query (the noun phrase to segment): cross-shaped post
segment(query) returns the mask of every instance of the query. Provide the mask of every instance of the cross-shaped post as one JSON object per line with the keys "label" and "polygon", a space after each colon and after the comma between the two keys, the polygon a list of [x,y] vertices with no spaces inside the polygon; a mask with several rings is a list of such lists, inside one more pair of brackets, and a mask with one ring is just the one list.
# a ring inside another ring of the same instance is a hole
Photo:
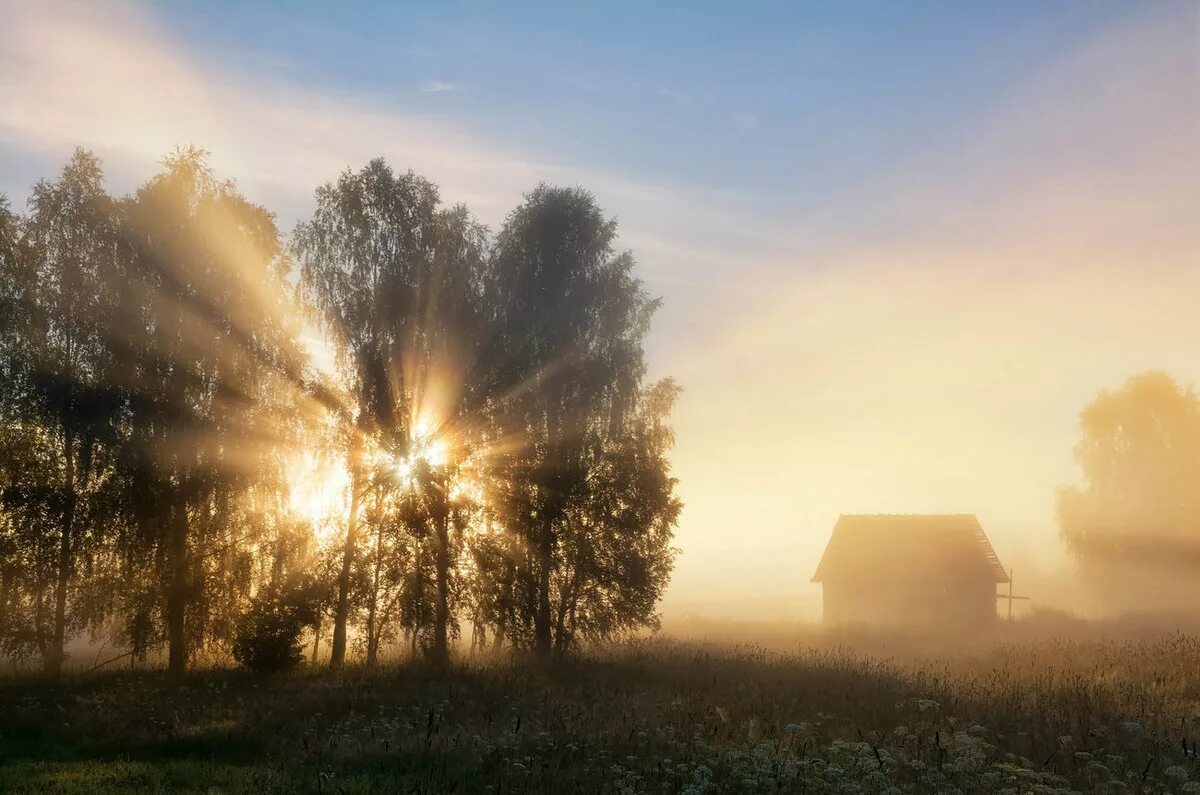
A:
{"label": "cross-shaped post", "polygon": [[1008,619],[1011,623],[1013,619],[1013,604],[1014,600],[1030,600],[1030,596],[1013,595],[1013,571],[1011,568],[1009,572],[1008,590],[1008,594],[996,594],[996,599],[1006,599],[1008,602]]}

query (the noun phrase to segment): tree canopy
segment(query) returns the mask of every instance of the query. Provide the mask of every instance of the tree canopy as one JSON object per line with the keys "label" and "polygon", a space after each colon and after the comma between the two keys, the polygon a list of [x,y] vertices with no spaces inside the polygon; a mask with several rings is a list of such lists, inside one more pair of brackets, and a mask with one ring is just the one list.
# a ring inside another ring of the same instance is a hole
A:
{"label": "tree canopy", "polygon": [[[70,641],[85,632],[121,652],[112,659],[163,660],[175,674],[197,659],[236,659],[263,668],[296,664],[305,641],[319,660],[324,623],[333,623],[330,662],[340,665],[356,653],[374,665],[385,647],[445,663],[460,639],[472,650],[527,647],[543,656],[657,625],[656,608],[673,563],[672,532],[681,511],[668,458],[674,382],[647,383],[643,342],[657,305],[636,277],[633,257],[616,248],[617,228],[584,189],[537,186],[493,235],[465,206],[443,206],[431,181],[376,159],[316,189],[314,212],[285,239],[271,214],[213,173],[205,151],[187,147],[164,159],[161,171],[126,198],[107,194],[99,159],[79,149],[56,180],[38,183],[22,216],[0,202],[0,451],[0,654],[38,657],[48,673],[62,671]],[[334,350],[335,373],[314,367],[305,338],[317,334]],[[320,479],[297,482],[293,473],[316,462],[335,485],[333,497],[319,499]]]}
{"label": "tree canopy", "polygon": [[1074,450],[1083,474],[1083,486],[1063,489],[1059,494],[1058,511],[1061,532],[1102,606],[1113,611],[1187,606],[1198,594],[1196,573],[1200,564],[1200,398],[1162,372],[1152,371],[1132,377],[1117,391],[1101,393],[1080,415],[1081,439]]}

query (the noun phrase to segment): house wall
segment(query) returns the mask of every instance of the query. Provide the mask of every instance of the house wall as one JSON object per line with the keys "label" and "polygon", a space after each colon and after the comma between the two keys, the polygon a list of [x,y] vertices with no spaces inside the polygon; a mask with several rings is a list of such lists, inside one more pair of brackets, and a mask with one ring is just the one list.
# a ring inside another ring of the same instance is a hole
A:
{"label": "house wall", "polygon": [[829,578],[823,584],[823,620],[828,625],[858,624],[892,626],[942,626],[965,627],[993,623],[996,618],[995,584],[990,577],[967,576],[959,572],[947,572],[918,578],[887,577],[881,578],[859,578],[849,577]]}

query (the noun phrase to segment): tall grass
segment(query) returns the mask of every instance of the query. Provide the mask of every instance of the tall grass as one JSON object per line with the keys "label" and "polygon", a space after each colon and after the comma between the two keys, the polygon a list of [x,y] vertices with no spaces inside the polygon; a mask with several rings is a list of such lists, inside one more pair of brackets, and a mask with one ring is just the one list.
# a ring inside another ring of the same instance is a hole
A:
{"label": "tall grass", "polygon": [[180,687],[157,673],[110,672],[51,687],[30,679],[0,683],[0,791],[97,793],[132,789],[237,792],[524,792],[833,791],[856,792],[1200,791],[1200,764],[1193,745],[1200,739],[1200,639],[1178,635],[1151,641],[1041,641],[976,647],[956,653],[883,657],[835,647],[783,653],[753,646],[725,647],[657,639],[599,649],[542,670],[519,660],[466,664],[441,672],[415,665],[263,677],[220,669],[196,672]]}

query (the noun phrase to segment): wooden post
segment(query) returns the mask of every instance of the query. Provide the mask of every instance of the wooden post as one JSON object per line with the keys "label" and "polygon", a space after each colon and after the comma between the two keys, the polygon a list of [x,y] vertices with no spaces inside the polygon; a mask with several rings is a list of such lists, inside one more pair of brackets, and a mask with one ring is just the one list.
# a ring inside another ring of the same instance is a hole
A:
{"label": "wooden post", "polygon": [[1008,600],[1008,621],[1013,622],[1013,600],[1030,600],[1030,596],[1013,595],[1013,588],[1014,570],[1010,569],[1009,573],[1008,594],[997,594],[995,598]]}
{"label": "wooden post", "polygon": [[1008,620],[1011,622],[1013,618],[1013,582],[1015,570],[1010,568],[1008,588]]}

